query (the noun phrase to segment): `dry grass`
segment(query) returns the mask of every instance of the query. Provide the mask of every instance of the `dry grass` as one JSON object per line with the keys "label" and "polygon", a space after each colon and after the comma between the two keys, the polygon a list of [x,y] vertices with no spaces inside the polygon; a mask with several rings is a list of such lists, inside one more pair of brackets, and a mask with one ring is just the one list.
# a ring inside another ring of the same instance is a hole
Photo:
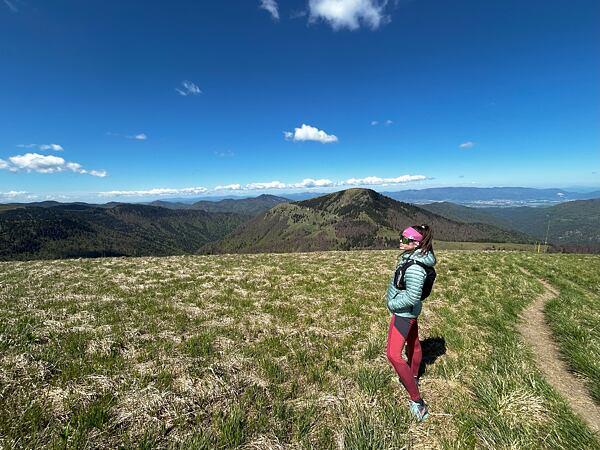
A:
{"label": "dry grass", "polygon": [[523,448],[533,441],[547,448],[563,448],[577,431],[577,442],[590,448],[599,444],[542,379],[516,332],[518,314],[540,288],[522,275],[513,259],[501,266],[503,253],[440,252],[438,281],[420,319],[421,338],[436,342],[421,387],[433,415],[421,425],[410,420],[402,387],[392,382],[393,372],[385,357],[385,341],[389,317],[382,296],[397,255],[389,250],[269,255],[194,256],[0,263],[0,448],[62,447],[73,448],[302,448]]}

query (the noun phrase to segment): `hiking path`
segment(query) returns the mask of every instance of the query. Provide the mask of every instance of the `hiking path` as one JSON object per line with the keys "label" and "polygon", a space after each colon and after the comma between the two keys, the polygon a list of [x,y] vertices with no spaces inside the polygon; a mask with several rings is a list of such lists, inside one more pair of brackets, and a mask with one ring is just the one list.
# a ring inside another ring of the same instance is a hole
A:
{"label": "hiking path", "polygon": [[521,329],[521,333],[529,345],[533,348],[536,361],[539,368],[543,373],[550,384],[568,401],[571,408],[583,419],[593,432],[600,436],[600,407],[594,403],[583,380],[572,373],[567,365],[556,343],[553,339],[551,330],[545,319],[544,308],[546,302],[558,296],[558,292],[546,281],[536,277],[527,270],[520,268],[526,275],[539,281],[544,286],[544,292],[534,300],[532,304],[524,311],[523,316],[524,325]]}

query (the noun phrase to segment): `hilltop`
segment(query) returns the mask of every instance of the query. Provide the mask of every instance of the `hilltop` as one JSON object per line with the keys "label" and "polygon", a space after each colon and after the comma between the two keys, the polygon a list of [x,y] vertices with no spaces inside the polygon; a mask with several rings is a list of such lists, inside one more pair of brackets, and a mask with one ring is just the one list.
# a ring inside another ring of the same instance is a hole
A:
{"label": "hilltop", "polygon": [[171,209],[188,209],[203,210],[209,212],[231,212],[250,216],[254,216],[269,209],[278,204],[290,202],[287,198],[267,194],[263,194],[255,197],[236,199],[229,198],[216,201],[204,200],[200,200],[192,203],[174,202],[159,200],[149,203],[149,205],[158,206]]}
{"label": "hilltop", "polygon": [[224,199],[216,202],[208,201],[198,201],[191,205],[192,209],[198,209],[210,212],[233,212],[241,214],[250,215],[254,216],[270,209],[278,204],[291,202],[289,199],[272,195],[263,194],[255,198],[233,199]]}
{"label": "hilltop", "polygon": [[200,249],[200,253],[236,253],[330,250],[346,250],[356,248],[377,248],[396,247],[399,243],[399,232],[408,225],[426,223],[434,229],[436,239],[454,241],[497,242],[528,242],[529,238],[520,232],[503,230],[489,224],[467,224],[450,220],[413,205],[397,201],[369,189],[350,189],[294,203],[281,204],[245,223],[220,241],[209,244]]}

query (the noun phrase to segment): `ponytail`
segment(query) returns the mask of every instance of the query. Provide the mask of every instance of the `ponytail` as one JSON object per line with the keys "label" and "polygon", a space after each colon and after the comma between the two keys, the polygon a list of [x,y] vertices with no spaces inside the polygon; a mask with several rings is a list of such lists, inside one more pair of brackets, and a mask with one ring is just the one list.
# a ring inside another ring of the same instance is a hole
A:
{"label": "ponytail", "polygon": [[429,226],[425,224],[420,225],[415,225],[411,227],[417,230],[423,237],[420,243],[419,249],[422,254],[424,254],[430,251],[433,251],[433,232]]}

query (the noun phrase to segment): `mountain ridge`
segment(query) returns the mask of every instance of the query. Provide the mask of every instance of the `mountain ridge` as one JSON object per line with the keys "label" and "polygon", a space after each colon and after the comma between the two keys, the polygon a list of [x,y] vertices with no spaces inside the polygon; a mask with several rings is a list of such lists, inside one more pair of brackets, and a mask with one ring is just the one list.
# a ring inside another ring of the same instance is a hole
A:
{"label": "mountain ridge", "polygon": [[31,259],[52,259],[82,257],[113,256],[159,256],[192,253],[203,244],[219,239],[250,217],[233,213],[211,213],[199,210],[174,210],[153,206],[123,203],[107,208],[84,205],[66,204],[50,207],[23,207],[0,210],[0,260]]}
{"label": "mountain ridge", "polygon": [[474,221],[491,224],[506,229],[513,229],[527,234],[539,241],[551,243],[559,250],[574,251],[600,251],[600,199],[566,201],[556,205],[544,207],[500,207],[472,208],[447,202],[433,203],[421,206],[425,209],[450,219],[469,223]]}
{"label": "mountain ridge", "polygon": [[383,248],[398,247],[400,230],[416,223],[428,223],[434,230],[435,239],[487,242],[529,242],[531,238],[521,233],[503,230],[486,224],[464,224],[447,219],[413,205],[397,201],[369,189],[354,188],[299,202],[281,204],[243,224],[221,240],[206,245],[200,249],[199,253],[244,253],[278,251],[344,250],[359,248]]}

